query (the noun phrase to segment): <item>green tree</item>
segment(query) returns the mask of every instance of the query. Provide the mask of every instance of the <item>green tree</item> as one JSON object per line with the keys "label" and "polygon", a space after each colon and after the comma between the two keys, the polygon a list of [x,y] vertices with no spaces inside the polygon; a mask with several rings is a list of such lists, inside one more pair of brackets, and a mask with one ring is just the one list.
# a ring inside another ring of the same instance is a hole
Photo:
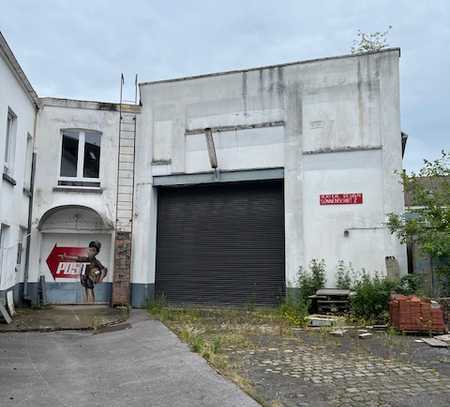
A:
{"label": "green tree", "polygon": [[393,26],[389,26],[387,30],[382,32],[366,33],[358,30],[357,34],[357,38],[353,41],[353,45],[351,49],[352,54],[369,52],[378,51],[389,46],[387,42],[387,37],[389,33]]}
{"label": "green tree", "polygon": [[443,150],[440,158],[433,161],[424,160],[424,165],[417,174],[413,172],[409,175],[404,172],[400,176],[406,195],[409,196],[410,204],[413,208],[409,213],[398,214],[390,213],[388,219],[388,226],[392,234],[396,234],[402,243],[414,242],[426,254],[441,261],[441,270],[450,276],[450,269],[448,260],[450,256],[450,153]]}

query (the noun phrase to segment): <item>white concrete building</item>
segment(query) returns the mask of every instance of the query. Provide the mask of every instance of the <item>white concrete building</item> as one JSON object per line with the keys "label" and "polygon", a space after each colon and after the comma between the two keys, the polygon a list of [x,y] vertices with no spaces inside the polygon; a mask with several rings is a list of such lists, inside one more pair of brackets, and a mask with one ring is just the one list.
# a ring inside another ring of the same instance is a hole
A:
{"label": "white concrete building", "polygon": [[[385,273],[396,263],[400,271],[406,271],[406,251],[385,227],[387,213],[403,211],[403,192],[393,172],[402,168],[399,89],[399,49],[388,49],[376,53],[343,56],[260,68],[140,84],[140,105],[129,105],[47,98],[39,99],[39,112],[34,116],[32,97],[22,91],[30,106],[31,119],[36,118],[36,165],[31,224],[31,246],[28,272],[13,283],[23,283],[27,298],[36,302],[41,294],[54,303],[78,303],[83,301],[76,265],[57,261],[57,253],[76,251],[95,239],[103,242],[99,258],[110,271],[106,280],[95,288],[98,302],[130,303],[140,307],[157,295],[165,294],[171,302],[193,303],[274,304],[281,300],[289,283],[295,281],[299,267],[307,267],[312,259],[324,259],[327,266],[327,284],[333,287],[337,261],[351,262],[355,269]],[[2,224],[13,224],[14,215],[2,210]],[[5,122],[8,102],[0,99]],[[27,223],[25,195],[24,219],[16,224]],[[0,84],[14,80],[1,76]],[[46,285],[39,283],[44,276]]]}
{"label": "white concrete building", "polygon": [[[120,106],[116,104],[48,98],[41,98],[38,116],[36,146],[37,159],[35,177],[30,270],[28,284],[32,292],[29,298],[36,298],[40,276],[45,276],[47,291],[47,301],[55,303],[79,303],[84,301],[77,270],[74,275],[69,272],[52,275],[47,259],[55,246],[62,248],[86,247],[91,240],[98,240],[103,244],[98,259],[110,270],[104,282],[96,287],[96,298],[98,302],[110,303],[114,260],[114,245],[116,229]],[[139,106],[122,105],[122,115],[139,112]],[[127,192],[131,193],[131,185]]]}
{"label": "white concrete building", "polygon": [[[264,272],[272,273],[266,283],[279,293],[277,285],[295,281],[299,267],[307,267],[311,259],[324,259],[328,268],[327,283],[333,287],[337,261],[352,262],[353,268],[386,274],[386,260],[395,256],[401,270],[406,270],[406,251],[385,227],[386,214],[403,210],[403,192],[393,171],[402,169],[402,149],[400,123],[398,48],[371,54],[343,56],[283,65],[150,83],[140,84],[142,111],[137,134],[136,201],[134,235],[133,280],[137,282],[156,286],[156,292],[168,292],[169,300],[214,301],[215,294],[219,301],[250,301],[252,286],[256,293],[266,293],[267,287],[258,287],[258,270],[251,271],[253,281],[247,281],[244,275],[250,266],[223,267],[225,260],[217,251],[216,230],[204,233],[212,244],[182,245],[183,228],[176,229],[157,222],[157,196],[164,186],[177,187],[180,201],[189,189],[180,187],[192,184],[219,184],[231,190],[240,182],[256,181],[264,189],[262,181],[278,179],[281,186],[278,192],[284,203],[284,233],[273,240],[283,239],[284,246],[273,256],[283,256],[279,263]],[[176,212],[184,209],[164,197],[160,205],[170,204],[175,213],[164,214],[164,222],[187,222],[198,233],[210,207],[198,209],[197,219]],[[258,264],[261,247],[246,247],[244,255],[237,251],[228,255],[248,258],[248,250],[255,250],[250,260],[262,271],[264,263]],[[205,133],[205,129],[211,129],[218,169],[212,169]],[[235,236],[231,234],[218,244],[226,247],[246,229],[244,211],[241,221],[242,227]],[[214,272],[215,267],[220,273],[231,273],[233,283],[223,283]],[[235,298],[229,291],[246,286],[248,297],[242,292]],[[204,189],[200,194],[192,193],[189,199],[208,199]],[[264,215],[260,225],[251,225],[255,232],[264,230]],[[178,233],[181,235],[159,237],[158,233]],[[236,193],[244,199],[252,199],[244,191]],[[224,295],[213,291],[218,284]],[[211,297],[198,286],[215,293]],[[225,215],[221,209],[214,208],[219,216]],[[167,259],[163,251],[171,249]]]}
{"label": "white concrete building", "polygon": [[31,173],[36,114],[38,99],[36,94],[0,32],[0,168],[2,175],[0,187],[0,304],[5,302],[8,295],[11,301],[12,291],[24,279],[27,245],[28,216],[31,192]]}

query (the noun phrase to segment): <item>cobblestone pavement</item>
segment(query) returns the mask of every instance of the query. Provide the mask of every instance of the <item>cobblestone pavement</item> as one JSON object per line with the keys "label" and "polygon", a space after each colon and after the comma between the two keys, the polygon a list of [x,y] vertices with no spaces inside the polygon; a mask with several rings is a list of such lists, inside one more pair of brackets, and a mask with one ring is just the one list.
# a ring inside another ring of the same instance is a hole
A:
{"label": "cobblestone pavement", "polygon": [[[388,359],[372,354],[362,349],[355,351],[341,350],[331,344],[313,345],[297,338],[281,341],[274,347],[272,338],[268,346],[257,346],[251,350],[228,349],[231,360],[238,361],[243,374],[248,377],[258,391],[268,400],[274,400],[285,406],[402,406],[450,406],[450,377],[434,368],[394,358]],[[443,359],[444,363],[448,363],[448,359]],[[406,340],[413,341],[413,337]]]}

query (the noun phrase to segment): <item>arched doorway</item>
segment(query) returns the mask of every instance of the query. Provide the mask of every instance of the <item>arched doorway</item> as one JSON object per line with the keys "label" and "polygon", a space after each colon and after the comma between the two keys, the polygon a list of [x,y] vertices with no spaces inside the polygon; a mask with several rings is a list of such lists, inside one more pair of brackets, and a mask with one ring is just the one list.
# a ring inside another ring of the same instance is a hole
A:
{"label": "arched doorway", "polygon": [[67,205],[53,208],[47,211],[39,220],[38,227],[41,236],[40,253],[40,275],[45,276],[47,301],[52,304],[82,304],[86,302],[84,290],[80,283],[80,273],[84,271],[86,265],[72,260],[61,261],[61,254],[68,256],[85,256],[89,242],[93,240],[101,241],[102,247],[97,259],[108,269],[108,274],[102,283],[95,285],[95,303],[109,303],[111,299],[112,279],[112,237],[113,223],[93,209],[85,206],[75,205]]}

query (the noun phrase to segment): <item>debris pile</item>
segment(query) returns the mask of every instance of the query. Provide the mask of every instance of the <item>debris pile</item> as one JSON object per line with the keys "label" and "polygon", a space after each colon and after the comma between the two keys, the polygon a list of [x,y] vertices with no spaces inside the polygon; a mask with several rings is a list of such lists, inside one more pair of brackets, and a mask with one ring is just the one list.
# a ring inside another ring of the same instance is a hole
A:
{"label": "debris pile", "polygon": [[306,318],[309,322],[309,326],[314,327],[328,327],[336,325],[337,321],[337,317],[326,315],[321,315],[315,314],[307,317]]}
{"label": "debris pile", "polygon": [[393,327],[403,332],[424,332],[443,333],[447,332],[442,309],[439,303],[431,300],[417,297],[413,295],[407,296],[396,294],[391,296],[389,307],[390,320]]}

